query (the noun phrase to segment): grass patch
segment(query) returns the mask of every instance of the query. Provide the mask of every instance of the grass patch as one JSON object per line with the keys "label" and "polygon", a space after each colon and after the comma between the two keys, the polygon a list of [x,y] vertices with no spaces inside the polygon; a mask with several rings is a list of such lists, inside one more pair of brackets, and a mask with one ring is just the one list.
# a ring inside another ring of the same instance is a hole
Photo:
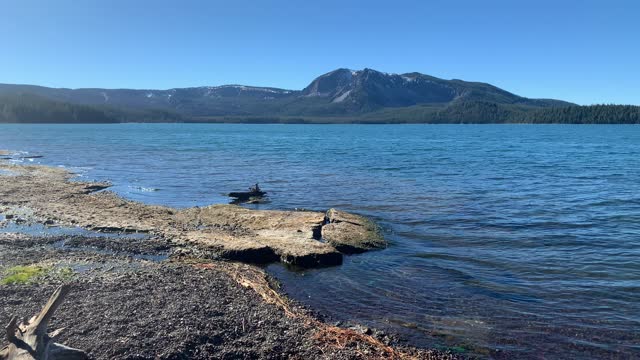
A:
{"label": "grass patch", "polygon": [[31,282],[39,276],[46,274],[49,270],[49,268],[41,266],[32,265],[28,266],[17,266],[10,268],[5,271],[4,276],[0,282],[0,284],[4,285],[19,284],[26,284]]}

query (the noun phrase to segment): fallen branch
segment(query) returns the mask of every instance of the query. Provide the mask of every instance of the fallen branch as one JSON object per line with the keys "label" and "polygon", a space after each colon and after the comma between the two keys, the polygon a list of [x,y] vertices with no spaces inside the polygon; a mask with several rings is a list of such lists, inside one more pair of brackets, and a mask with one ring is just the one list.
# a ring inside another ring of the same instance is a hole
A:
{"label": "fallen branch", "polygon": [[225,272],[241,285],[252,289],[268,303],[273,304],[282,309],[287,316],[302,320],[306,325],[316,329],[315,340],[321,343],[338,348],[343,348],[350,344],[369,346],[371,351],[369,355],[361,354],[361,359],[381,359],[404,360],[414,360],[418,357],[407,354],[383,343],[379,340],[369,335],[360,333],[351,329],[345,329],[330,325],[318,320],[304,312],[298,311],[290,306],[289,300],[273,289],[267,280],[264,272],[250,265],[235,263],[225,263],[217,266],[212,263],[201,263],[194,266],[203,269],[214,269]]}
{"label": "fallen branch", "polygon": [[0,351],[0,360],[26,360],[30,359],[39,360],[80,360],[90,358],[84,351],[68,347],[54,342],[63,329],[59,329],[50,334],[47,333],[48,324],[57,308],[58,308],[71,288],[67,285],[58,287],[39,314],[33,317],[30,321],[26,321],[18,325],[17,317],[13,317],[7,326],[6,331],[7,339],[10,344]]}

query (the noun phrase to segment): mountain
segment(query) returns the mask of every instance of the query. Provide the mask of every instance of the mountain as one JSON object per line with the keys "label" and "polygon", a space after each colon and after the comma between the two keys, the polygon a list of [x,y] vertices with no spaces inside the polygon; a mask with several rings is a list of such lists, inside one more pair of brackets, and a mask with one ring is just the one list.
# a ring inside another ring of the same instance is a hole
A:
{"label": "mountain", "polygon": [[384,73],[369,69],[358,71],[346,69],[338,69],[317,78],[306,88],[302,92],[302,96],[327,98],[333,103],[345,103],[350,105],[353,110],[360,111],[368,111],[388,107],[405,107],[420,104],[440,104],[467,101],[486,101],[504,104],[515,104],[545,107],[574,105],[563,101],[553,100],[527,99],[513,94],[489,84],[463,81],[459,80],[444,80],[431,76],[418,73],[394,74]]}
{"label": "mountain", "polygon": [[[83,117],[76,116],[68,121],[107,122],[146,121],[253,122],[464,122],[537,122],[532,116],[547,119],[551,122],[564,122],[552,117],[580,113],[582,123],[593,121],[589,108],[558,100],[525,98],[486,83],[442,79],[419,73],[391,74],[369,69],[358,70],[338,69],[317,77],[303,90],[296,90],[238,85],[228,85],[209,87],[178,88],[162,90],[104,89],[93,88],[79,89],[51,88],[31,85],[0,84],[0,111],[0,122],[37,122],[38,115],[32,111],[29,116],[10,114],[9,105],[16,109],[16,101],[24,107],[29,98],[43,110],[47,101],[52,108],[68,104],[69,109],[75,106],[89,107],[106,117],[95,115],[93,121],[86,110]],[[634,107],[625,110],[624,121],[634,121]],[[581,111],[564,112],[550,110],[579,107]],[[61,112],[53,118],[61,120]],[[51,122],[52,117],[42,115]]]}
{"label": "mountain", "polygon": [[302,91],[238,85],[227,85],[211,87],[177,88],[166,90],[93,89],[56,89],[37,86],[0,84],[0,93],[29,93],[53,100],[77,104],[121,107],[137,109],[155,108],[169,110],[190,116],[267,115],[314,116],[335,116],[360,114],[387,108],[406,107],[421,104],[437,104],[441,106],[458,101],[484,101],[506,104],[528,105],[541,107],[566,106],[573,104],[555,100],[534,100],[521,97],[488,84],[442,79],[418,73],[390,74],[368,69],[358,71],[339,69],[317,77]]}

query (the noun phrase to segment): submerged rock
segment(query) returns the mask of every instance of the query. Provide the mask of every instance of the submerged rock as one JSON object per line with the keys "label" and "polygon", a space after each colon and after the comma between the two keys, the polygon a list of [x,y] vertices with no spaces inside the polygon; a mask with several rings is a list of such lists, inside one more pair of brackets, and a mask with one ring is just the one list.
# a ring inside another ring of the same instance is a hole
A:
{"label": "submerged rock", "polygon": [[384,248],[388,245],[381,235],[378,228],[373,222],[366,218],[361,216],[334,209],[330,209],[326,214],[325,219],[325,224],[321,229],[322,238],[341,252],[346,253],[361,253],[373,249],[380,248]]}

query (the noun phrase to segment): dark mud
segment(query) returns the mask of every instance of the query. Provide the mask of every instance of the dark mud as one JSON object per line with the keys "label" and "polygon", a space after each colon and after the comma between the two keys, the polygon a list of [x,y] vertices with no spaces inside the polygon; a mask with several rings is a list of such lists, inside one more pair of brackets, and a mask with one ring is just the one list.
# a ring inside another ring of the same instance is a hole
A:
{"label": "dark mud", "polygon": [[[394,337],[361,327],[353,329],[330,326],[320,321],[307,310],[290,301],[274,288],[274,282],[255,266],[217,261],[208,262],[183,256],[173,256],[181,260],[166,259],[168,248],[166,242],[158,238],[81,237],[77,236],[40,237],[0,233],[0,274],[16,265],[38,265],[50,270],[26,284],[0,285],[0,323],[8,323],[11,316],[28,317],[37,312],[57,286],[63,282],[72,283],[72,290],[52,321],[50,329],[66,328],[58,342],[85,350],[95,359],[367,359],[387,358],[408,359],[454,359],[453,355],[426,350],[398,347]],[[141,257],[142,253],[160,261],[150,261]]]}

